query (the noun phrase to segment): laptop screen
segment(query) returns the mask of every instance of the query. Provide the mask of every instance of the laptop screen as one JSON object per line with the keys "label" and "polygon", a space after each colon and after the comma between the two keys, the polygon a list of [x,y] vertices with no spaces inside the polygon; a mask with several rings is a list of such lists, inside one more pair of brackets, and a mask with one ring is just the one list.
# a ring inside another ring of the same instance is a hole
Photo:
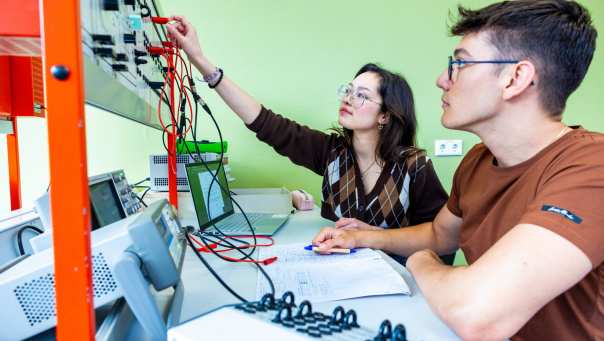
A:
{"label": "laptop screen", "polygon": [[[199,228],[203,228],[215,223],[234,212],[232,203],[230,198],[228,186],[225,173],[222,166],[216,177],[216,181],[210,186],[219,164],[218,160],[212,162],[206,162],[207,167],[202,163],[191,163],[186,165],[187,176],[199,224]],[[222,185],[223,191],[220,185]]]}

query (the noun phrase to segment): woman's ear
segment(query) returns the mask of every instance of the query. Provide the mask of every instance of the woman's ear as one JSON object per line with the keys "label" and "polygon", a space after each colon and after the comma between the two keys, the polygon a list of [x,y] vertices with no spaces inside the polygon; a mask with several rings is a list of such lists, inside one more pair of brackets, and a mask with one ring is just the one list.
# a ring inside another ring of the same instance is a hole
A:
{"label": "woman's ear", "polygon": [[385,125],[390,123],[390,114],[386,113],[380,113],[378,116],[378,123],[381,124]]}

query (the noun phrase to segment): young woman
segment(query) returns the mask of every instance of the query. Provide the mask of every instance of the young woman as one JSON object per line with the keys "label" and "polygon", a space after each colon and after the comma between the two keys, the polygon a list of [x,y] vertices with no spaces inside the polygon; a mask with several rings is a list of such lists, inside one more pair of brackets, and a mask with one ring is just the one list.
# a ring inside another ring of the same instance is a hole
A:
{"label": "young woman", "polygon": [[[339,121],[341,127],[331,134],[316,131],[274,113],[260,104],[233,82],[203,54],[195,29],[184,17],[174,16],[175,23],[168,26],[169,35],[185,52],[193,65],[200,71],[211,88],[215,89],[225,102],[261,140],[272,146],[280,154],[286,156],[294,163],[305,167],[323,176],[321,212],[322,216],[335,222],[335,227],[347,229],[373,229],[398,228],[433,220],[447,200],[447,195],[439,181],[431,163],[422,150],[415,147],[416,122],[413,95],[405,79],[374,64],[368,64],[362,67],[351,82],[342,86],[339,91],[340,100]],[[453,256],[444,257],[445,262],[452,263]]]}

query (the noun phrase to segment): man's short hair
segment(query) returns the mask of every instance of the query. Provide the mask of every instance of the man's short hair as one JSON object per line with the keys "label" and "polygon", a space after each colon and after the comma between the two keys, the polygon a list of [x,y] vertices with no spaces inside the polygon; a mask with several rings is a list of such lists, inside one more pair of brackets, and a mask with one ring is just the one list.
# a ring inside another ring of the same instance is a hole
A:
{"label": "man's short hair", "polygon": [[491,43],[498,51],[498,57],[504,59],[529,60],[534,64],[540,80],[538,86],[541,93],[540,97],[543,108],[554,116],[560,115],[564,110],[567,99],[580,85],[591,63],[596,45],[597,31],[593,26],[590,14],[583,6],[574,1],[558,0],[515,0],[496,3],[477,10],[473,10],[458,6],[459,18],[450,30],[452,35],[461,36],[473,33],[486,32]]}

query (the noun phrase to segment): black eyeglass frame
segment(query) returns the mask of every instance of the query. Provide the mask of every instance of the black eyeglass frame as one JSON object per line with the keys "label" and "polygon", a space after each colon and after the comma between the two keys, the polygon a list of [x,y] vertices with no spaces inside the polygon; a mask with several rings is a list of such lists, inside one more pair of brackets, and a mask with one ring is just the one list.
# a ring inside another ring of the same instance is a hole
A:
{"label": "black eyeglass frame", "polygon": [[454,60],[452,56],[448,56],[448,75],[449,81],[452,81],[453,69],[453,65],[456,64],[460,66],[467,64],[516,64],[520,62],[519,60]]}

